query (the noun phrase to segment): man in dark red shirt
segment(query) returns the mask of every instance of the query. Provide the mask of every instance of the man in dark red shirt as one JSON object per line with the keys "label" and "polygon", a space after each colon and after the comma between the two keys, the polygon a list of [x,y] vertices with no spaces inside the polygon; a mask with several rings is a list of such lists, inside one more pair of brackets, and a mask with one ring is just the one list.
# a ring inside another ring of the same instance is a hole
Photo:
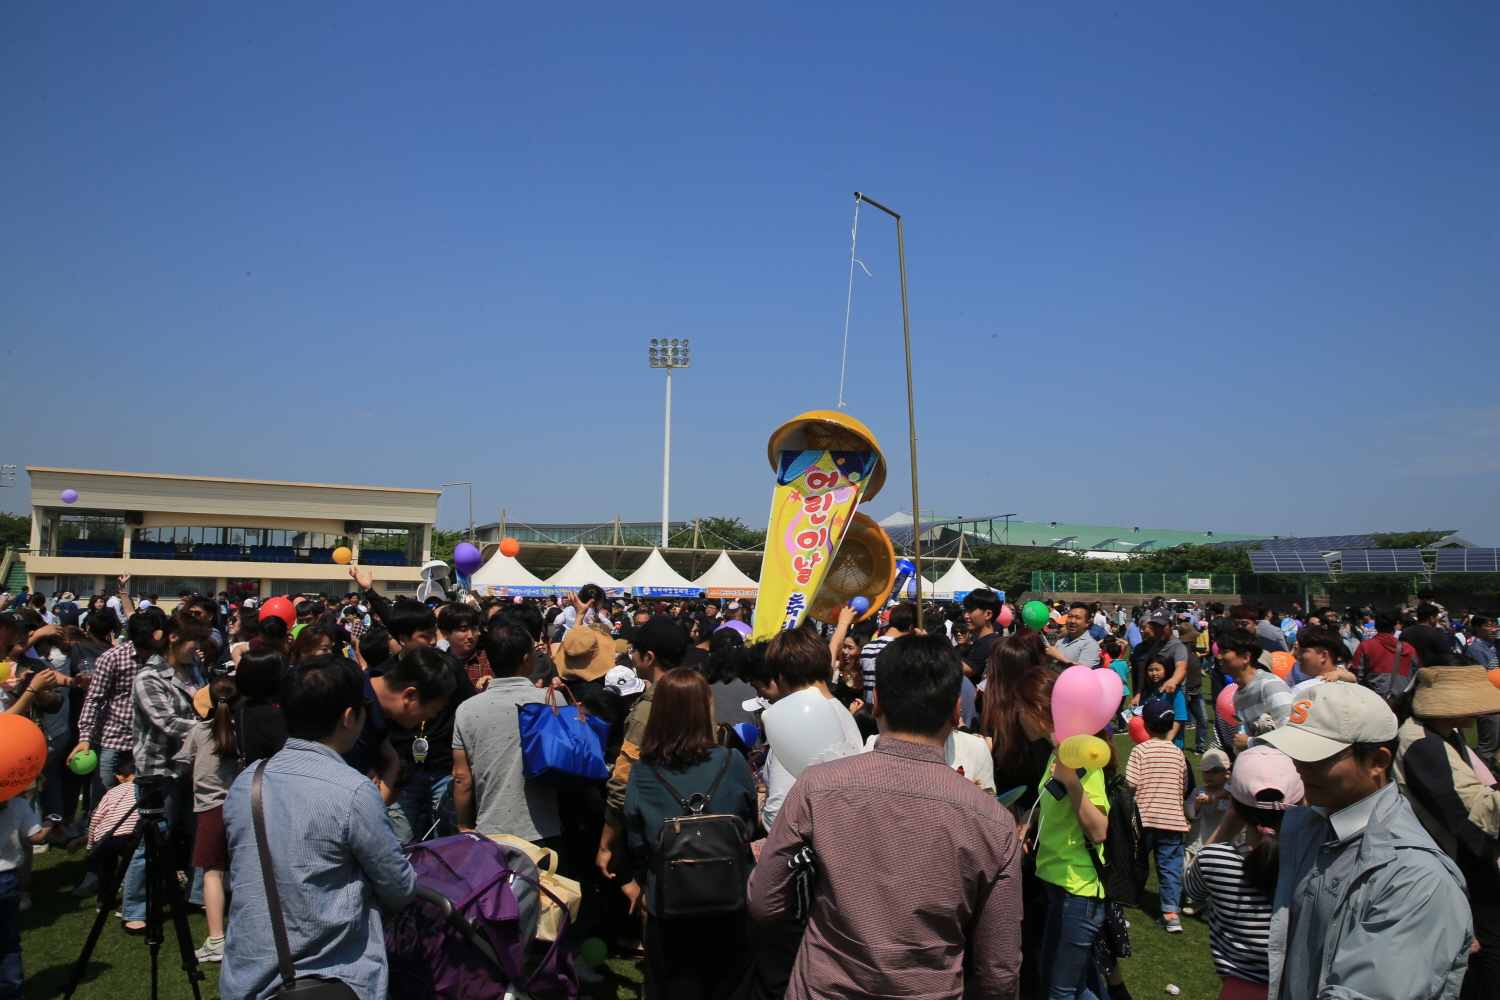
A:
{"label": "man in dark red shirt", "polygon": [[1020,967],[1021,851],[1011,813],[944,762],[944,743],[959,719],[963,664],[954,647],[942,636],[906,635],[891,642],[877,658],[874,712],[882,733],[872,752],[814,765],[802,772],[787,797],[749,884],[751,914],[765,924],[797,919],[798,881],[811,885],[810,915],[785,996],[790,1000],[837,996],[1015,997]]}

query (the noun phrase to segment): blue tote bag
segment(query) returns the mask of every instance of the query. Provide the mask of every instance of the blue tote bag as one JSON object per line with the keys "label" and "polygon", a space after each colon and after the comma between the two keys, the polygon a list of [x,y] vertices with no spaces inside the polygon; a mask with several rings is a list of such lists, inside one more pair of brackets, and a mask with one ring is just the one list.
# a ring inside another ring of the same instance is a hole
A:
{"label": "blue tote bag", "polygon": [[[518,719],[523,757],[523,773],[526,778],[555,788],[573,788],[608,779],[610,773],[605,761],[604,752],[610,726],[605,720],[586,714],[574,700],[566,687],[548,689],[545,703],[518,704]],[[567,698],[562,707],[556,703],[555,696],[560,689]]]}

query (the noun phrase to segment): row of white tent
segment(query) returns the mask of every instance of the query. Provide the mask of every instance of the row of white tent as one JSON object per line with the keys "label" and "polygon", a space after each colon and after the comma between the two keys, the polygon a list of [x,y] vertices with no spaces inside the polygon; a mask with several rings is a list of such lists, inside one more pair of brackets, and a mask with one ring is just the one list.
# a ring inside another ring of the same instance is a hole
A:
{"label": "row of white tent", "polygon": [[[508,596],[543,596],[562,595],[592,582],[610,591],[631,591],[635,596],[660,597],[755,597],[758,593],[758,584],[736,566],[724,550],[707,571],[694,581],[682,576],[667,563],[659,549],[653,549],[641,566],[622,580],[616,580],[597,565],[583,545],[579,546],[567,563],[544,582],[515,559],[497,552],[470,578],[470,590],[483,595]],[[987,588],[956,559],[945,574],[924,588],[924,598],[936,600],[959,600],[971,590]],[[914,594],[915,582],[908,582],[907,596]]]}

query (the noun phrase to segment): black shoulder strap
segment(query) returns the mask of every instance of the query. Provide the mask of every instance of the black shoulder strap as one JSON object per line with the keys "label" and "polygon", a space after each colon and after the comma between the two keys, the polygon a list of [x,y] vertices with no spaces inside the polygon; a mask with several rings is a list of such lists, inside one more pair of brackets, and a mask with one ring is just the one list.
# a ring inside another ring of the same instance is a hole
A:
{"label": "black shoulder strap", "polygon": [[253,777],[251,789],[251,803],[253,823],[260,863],[262,868],[266,898],[277,952],[279,969],[285,988],[291,989],[295,981],[295,973],[271,853],[269,849],[262,803],[262,784],[263,774],[269,758],[261,759]]}
{"label": "black shoulder strap", "polygon": [[[642,760],[665,788],[679,803],[684,811],[684,815],[706,812],[727,770],[733,752],[726,748],[725,759],[707,793],[695,793],[692,797],[684,798],[659,771],[654,762],[647,760]],[[695,801],[701,797],[701,805],[695,805]]]}

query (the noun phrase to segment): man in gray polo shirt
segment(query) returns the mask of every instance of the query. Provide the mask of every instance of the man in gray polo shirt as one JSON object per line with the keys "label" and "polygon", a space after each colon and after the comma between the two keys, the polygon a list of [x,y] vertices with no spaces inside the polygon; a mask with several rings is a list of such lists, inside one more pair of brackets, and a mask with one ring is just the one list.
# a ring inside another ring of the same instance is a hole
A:
{"label": "man in gray polo shirt", "polygon": [[455,716],[452,740],[454,763],[453,793],[460,830],[489,834],[510,834],[548,847],[558,847],[562,832],[555,789],[525,779],[516,706],[544,701],[544,693],[529,681],[535,665],[535,644],[524,623],[502,612],[491,618],[479,643],[495,676],[486,690],[462,703]]}
{"label": "man in gray polo shirt", "polygon": [[1256,738],[1293,758],[1310,805],[1288,808],[1280,832],[1280,871],[1269,932],[1269,1000],[1376,997],[1417,999],[1458,997],[1473,936],[1464,880],[1455,865],[1427,833],[1388,775],[1397,741],[1397,720],[1380,696],[1357,684],[1336,682],[1317,685],[1294,703],[1288,725]]}
{"label": "man in gray polo shirt", "polygon": [[1056,645],[1047,647],[1047,656],[1055,662],[1054,669],[1064,670],[1067,666],[1081,664],[1096,669],[1103,664],[1098,642],[1087,631],[1092,623],[1092,611],[1085,603],[1073,602],[1064,623],[1064,632]]}

